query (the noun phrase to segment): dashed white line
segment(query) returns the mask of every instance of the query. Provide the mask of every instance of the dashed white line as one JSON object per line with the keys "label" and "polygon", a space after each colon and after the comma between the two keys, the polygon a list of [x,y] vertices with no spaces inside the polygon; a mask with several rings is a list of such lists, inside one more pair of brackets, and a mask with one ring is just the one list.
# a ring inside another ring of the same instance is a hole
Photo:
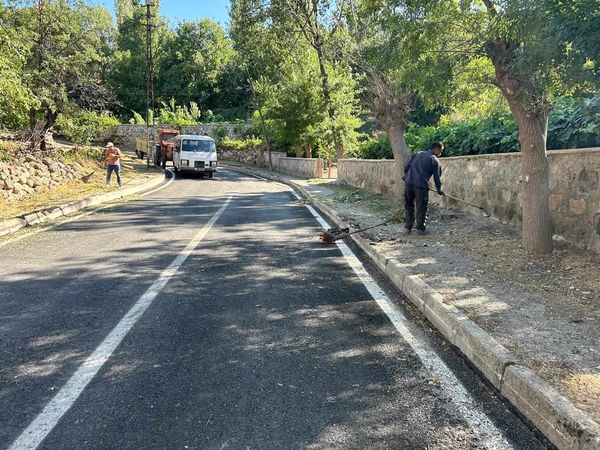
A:
{"label": "dashed white line", "polygon": [[231,201],[232,197],[230,196],[208,222],[193,238],[182,251],[161,274],[158,278],[136,302],[104,340],[83,363],[33,421],[10,446],[9,450],[35,449],[39,446],[65,413],[69,410],[83,391],[157,296],[207,234]]}

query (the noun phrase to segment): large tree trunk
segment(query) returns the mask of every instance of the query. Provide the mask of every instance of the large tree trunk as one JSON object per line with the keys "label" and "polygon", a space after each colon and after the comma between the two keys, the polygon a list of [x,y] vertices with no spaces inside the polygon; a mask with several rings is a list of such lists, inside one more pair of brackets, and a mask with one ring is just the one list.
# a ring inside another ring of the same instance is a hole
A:
{"label": "large tree trunk", "polygon": [[[550,105],[544,98],[533,93],[530,80],[512,73],[510,63],[513,58],[513,50],[519,45],[507,41],[499,40],[488,43],[487,51],[495,69],[495,78],[494,83],[502,92],[508,103],[517,123],[521,153],[521,176],[522,180],[521,201],[523,223],[522,228],[522,242],[525,250],[536,253],[548,253],[552,251],[552,224],[549,206],[549,165],[546,153],[547,130]],[[498,14],[490,1],[485,4],[492,15]]]}
{"label": "large tree trunk", "polygon": [[385,130],[388,136],[394,157],[395,175],[394,195],[401,199],[404,194],[404,185],[402,178],[405,164],[411,156],[405,140],[406,127],[406,122],[404,121],[391,123]]}
{"label": "large tree trunk", "polygon": [[526,250],[537,253],[547,253],[553,250],[552,236],[553,232],[551,215],[549,208],[549,164],[546,151],[548,112],[545,108],[533,112],[528,110],[514,101],[510,101],[510,105],[518,126],[521,150],[522,206],[522,214],[523,220],[522,233],[523,245]]}

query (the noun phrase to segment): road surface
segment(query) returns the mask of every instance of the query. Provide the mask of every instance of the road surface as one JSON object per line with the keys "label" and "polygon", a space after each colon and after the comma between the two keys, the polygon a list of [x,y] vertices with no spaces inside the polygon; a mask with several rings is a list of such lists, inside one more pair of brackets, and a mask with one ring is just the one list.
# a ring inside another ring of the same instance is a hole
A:
{"label": "road surface", "polygon": [[49,230],[14,241],[0,241],[0,448],[82,449],[87,448],[152,449],[387,448],[402,449],[546,448],[546,444],[447,346],[373,268],[361,265],[347,246],[324,246],[315,238],[320,226],[314,214],[285,186],[223,169],[214,180],[179,178],[167,186],[138,200],[107,208]]}

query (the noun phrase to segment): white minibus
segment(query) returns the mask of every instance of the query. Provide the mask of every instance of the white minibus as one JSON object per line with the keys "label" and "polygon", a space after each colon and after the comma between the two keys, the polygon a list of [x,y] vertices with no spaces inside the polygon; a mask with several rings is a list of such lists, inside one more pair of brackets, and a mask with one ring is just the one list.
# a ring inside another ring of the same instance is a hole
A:
{"label": "white minibus", "polygon": [[202,175],[207,174],[210,179],[217,171],[217,154],[215,141],[211,137],[203,135],[178,135],[168,141],[174,143],[173,154],[173,163],[175,172],[189,173],[194,172]]}

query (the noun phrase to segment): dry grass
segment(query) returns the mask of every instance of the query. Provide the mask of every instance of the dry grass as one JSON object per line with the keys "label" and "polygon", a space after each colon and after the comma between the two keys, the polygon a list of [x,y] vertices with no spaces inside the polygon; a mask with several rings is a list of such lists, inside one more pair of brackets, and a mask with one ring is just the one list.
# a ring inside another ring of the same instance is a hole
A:
{"label": "dry grass", "polygon": [[[110,186],[105,185],[105,170],[97,168],[95,160],[89,158],[87,151],[85,156],[65,158],[70,162],[77,162],[85,168],[84,175],[93,174],[87,183],[81,180],[69,180],[56,188],[32,195],[16,201],[10,202],[0,199],[0,220],[13,218],[37,210],[50,208],[66,202],[112,191],[117,189],[116,180],[114,175]],[[122,180],[123,186],[143,181],[143,179],[159,173],[154,167],[147,169],[145,163],[139,160],[133,160],[126,158],[122,170]]]}

